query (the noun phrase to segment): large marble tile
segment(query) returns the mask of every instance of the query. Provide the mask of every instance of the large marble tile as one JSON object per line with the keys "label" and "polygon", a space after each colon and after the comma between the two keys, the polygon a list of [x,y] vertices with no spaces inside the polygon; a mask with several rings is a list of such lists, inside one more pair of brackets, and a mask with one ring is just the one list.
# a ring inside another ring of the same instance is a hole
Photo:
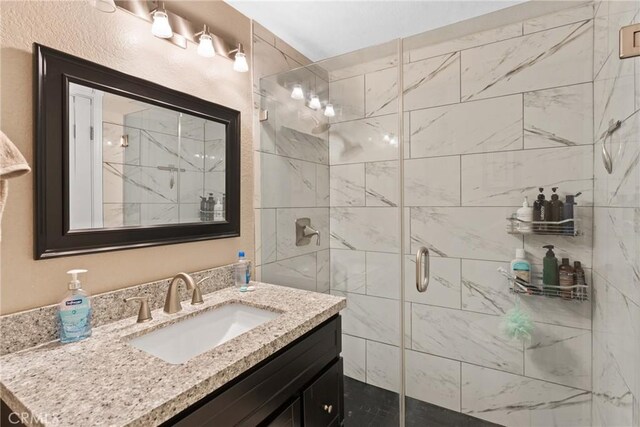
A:
{"label": "large marble tile", "polygon": [[524,93],[524,148],[541,148],[593,144],[593,87],[591,83],[583,84]]}
{"label": "large marble tile", "polygon": [[103,200],[107,202],[144,203],[172,203],[177,202],[178,190],[177,182],[174,179],[174,184],[171,188],[171,173],[166,171],[161,171],[155,168],[124,165],[125,166],[104,163],[103,171],[103,197],[108,193],[107,189],[114,186],[118,186],[123,189],[122,195],[125,200]]}
{"label": "large marble tile", "polygon": [[399,323],[400,317],[400,302],[395,300],[332,290],[331,293],[335,295],[342,296],[347,298],[347,307],[342,313],[343,317],[342,322],[343,333],[375,341],[393,345],[399,345],[400,339],[400,327]]}
{"label": "large marble tile", "polygon": [[360,75],[352,77],[329,82],[329,98],[334,107],[336,114],[334,118],[330,119],[333,123],[357,119],[364,118],[365,114],[365,107],[364,100],[365,94],[364,75]]}
{"label": "large marble tile", "polygon": [[408,111],[460,102],[460,54],[457,52],[407,64],[403,68],[403,110]]}
{"label": "large marble tile", "polygon": [[[329,248],[329,208],[281,208],[277,210],[276,228],[277,226],[277,259],[280,260],[312,252],[315,252]],[[309,244],[304,246],[296,246],[296,232],[295,223],[298,218],[310,218],[311,226],[320,232],[320,245],[316,245],[316,238],[312,238]]]}
{"label": "large marble tile", "polygon": [[366,293],[370,295],[400,300],[400,284],[401,280],[400,271],[400,255],[387,253],[373,252],[366,252]]}
{"label": "large marble tile", "polygon": [[522,134],[522,95],[507,96],[476,102],[465,103],[414,111],[410,112],[410,129],[411,157],[430,157],[461,154],[520,149],[523,147]]}
{"label": "large marble tile", "polygon": [[531,377],[585,390],[591,390],[591,331],[587,330],[570,328],[540,323],[535,323],[530,342],[525,343],[525,375]]}
{"label": "large marble tile", "polygon": [[594,215],[594,238],[593,267],[596,272],[622,292],[631,300],[640,306],[640,208],[604,208],[596,207]]}
{"label": "large marble tile", "polygon": [[633,61],[627,60],[620,60],[618,55],[619,47],[619,31],[621,27],[634,23],[640,22],[637,6],[634,1],[603,1],[597,11],[594,21],[594,68],[593,72],[594,80],[599,80],[614,77],[619,74],[620,67]]}
{"label": "large marble tile", "polygon": [[328,148],[328,139],[303,132],[284,126],[280,126],[277,130],[276,142],[275,144],[277,154],[288,157],[324,164],[328,164],[329,149]]}
{"label": "large marble tile", "polygon": [[461,370],[459,362],[407,349],[405,355],[406,359],[405,363],[406,373],[405,377],[406,385],[406,394],[410,397],[442,407],[456,411],[460,411]]}
{"label": "large marble tile", "polygon": [[366,254],[362,251],[358,251],[342,249],[330,249],[330,262],[331,270],[330,277],[331,289],[346,292],[364,294],[366,293]]}
{"label": "large marble tile", "polygon": [[179,217],[178,204],[152,203],[144,203],[140,205],[140,225],[174,224],[179,222],[190,222],[187,220],[183,220],[183,218]]}
{"label": "large marble tile", "polygon": [[[635,80],[633,63],[625,62],[625,59],[615,64],[615,70],[612,70],[613,76],[609,77],[603,76],[594,81],[594,137],[596,141],[602,141],[609,126],[614,122],[619,120],[622,121],[628,118],[636,111],[634,95]],[[615,133],[613,138],[616,139]]]}
{"label": "large marble tile", "polygon": [[412,349],[448,358],[476,364],[518,374],[523,374],[523,347],[521,342],[507,339],[501,331],[501,325],[502,319],[500,317],[458,310],[418,304],[413,303],[412,308],[412,320],[411,324],[412,338]]}
{"label": "large marble tile", "polygon": [[430,257],[430,281],[426,292],[418,292],[416,285],[416,259],[415,255],[405,255],[405,300],[408,301],[418,303],[458,309],[461,307],[461,283],[460,260],[455,258]]}
{"label": "large marble tile", "polygon": [[383,116],[351,121],[342,123],[332,124],[329,134],[330,165],[391,160],[398,159],[399,149],[393,142],[392,135],[397,141],[398,129],[398,119],[396,115]]}
{"label": "large marble tile", "polygon": [[594,173],[595,184],[594,188],[595,206],[636,207],[640,207],[640,109],[623,122],[621,127],[612,137],[607,139],[606,147],[612,158],[613,169],[611,175],[605,170],[601,157],[602,147],[600,140],[595,146]]}
{"label": "large marble tile", "polygon": [[330,167],[330,207],[351,206],[365,206],[365,165],[362,163],[355,163],[357,164],[337,165]]}
{"label": "large marble tile", "polygon": [[204,142],[204,168],[206,172],[224,172],[226,169],[226,143],[224,139],[216,139],[214,140],[209,140]]}
{"label": "large marble tile", "polygon": [[527,20],[523,22],[523,28],[524,34],[526,34],[549,29],[573,23],[592,19],[594,15],[594,2],[589,2],[585,4],[581,4],[539,17]]}
{"label": "large marble tile", "polygon": [[432,256],[479,259],[501,261],[507,261],[513,259],[513,248],[522,247],[522,237],[507,234],[504,229],[504,219],[510,216],[511,209],[507,208],[465,207],[426,208],[411,208],[411,251],[415,253],[420,246],[426,246],[431,252]]}
{"label": "large marble tile", "polygon": [[386,207],[371,207],[361,208],[356,207],[352,208],[330,208],[331,248],[343,248],[370,251],[400,253],[400,239],[399,232],[400,212],[398,208]]}
{"label": "large marble tile", "polygon": [[581,206],[593,204],[593,145],[583,146],[491,153],[462,156],[462,206],[521,206],[524,197],[527,196],[531,206],[538,195],[538,187],[545,188],[548,201],[551,199],[551,187],[559,187],[558,193],[564,202],[564,195],[582,193],[577,201]]}
{"label": "large marble tile", "polygon": [[394,67],[370,73],[365,75],[365,115],[369,117],[392,114],[398,111],[398,69]]}
{"label": "large marble tile", "polygon": [[316,164],[316,206],[321,207],[330,207],[330,168],[328,165]]}
{"label": "large marble tile", "polygon": [[393,392],[398,393],[400,388],[400,349],[395,346],[367,340],[366,345],[366,375],[367,383]]}
{"label": "large marble tile", "polygon": [[327,249],[316,252],[316,256],[317,260],[316,265],[317,266],[316,273],[316,292],[329,293],[330,291],[330,278],[331,274],[330,253],[330,249]]}
{"label": "large marble tile", "polygon": [[412,62],[448,53],[456,52],[474,47],[496,42],[502,40],[520,36],[522,35],[522,24],[520,22],[475,33],[435,43],[425,39],[426,37],[419,35],[405,39],[405,50],[409,50],[410,61]]}
{"label": "large marble tile", "polygon": [[[185,171],[180,171],[178,180],[178,173],[174,173],[174,187],[178,187],[179,199],[180,203],[200,203],[202,197],[212,194],[215,199],[221,198],[224,190],[224,174],[214,173],[205,175],[203,172]],[[160,180],[162,186],[162,180],[167,179],[166,185],[168,189],[171,185],[171,172],[157,170],[157,175],[161,175]],[[205,179],[208,188],[209,186],[209,191],[205,191]]]}
{"label": "large marble tile", "polygon": [[399,177],[398,160],[392,160],[394,161],[376,162],[365,163],[365,184],[366,182],[365,200],[367,206],[388,206],[395,207],[399,205]]}
{"label": "large marble tile", "polygon": [[258,265],[271,262],[276,261],[277,257],[276,252],[277,243],[276,222],[276,209],[261,209],[256,211],[259,213],[259,221],[256,222],[256,228],[260,231],[259,235],[260,237],[259,244],[256,245],[256,251],[260,251],[260,261]]}
{"label": "large marble tile", "polygon": [[[139,162],[135,163],[136,154],[132,153],[130,157],[128,153],[125,153],[125,162],[129,164],[138,164],[142,166],[154,167],[159,166],[168,166],[172,165],[177,166],[179,162],[179,138],[174,135],[170,135],[158,132],[150,131],[144,129],[140,131]],[[197,161],[195,158],[192,169],[197,169]],[[136,146],[130,147],[135,150]]]}
{"label": "large marble tile", "polygon": [[476,312],[497,315],[503,315],[514,306],[515,296],[509,292],[509,282],[496,270],[499,268],[505,268],[508,272],[510,267],[509,262],[498,262],[463,259],[461,270],[462,270],[461,277],[462,290],[461,295],[463,309]]}
{"label": "large marble tile", "polygon": [[467,100],[498,96],[507,94],[587,82],[592,79],[593,38],[593,25],[591,21],[582,22],[544,31],[467,50],[461,53],[462,69],[462,99]]}
{"label": "large marble tile", "polygon": [[316,291],[316,253],[311,253],[305,255],[271,263],[261,265],[261,277],[263,282],[268,283],[296,288],[311,291]]}
{"label": "large marble tile", "polygon": [[342,334],[342,355],[344,362],[344,375],[362,382],[366,382],[366,340],[346,334]]}
{"label": "large marble tile", "polygon": [[260,164],[262,175],[268,174],[269,179],[261,179],[261,208],[289,207],[312,207],[316,205],[316,164],[308,162],[260,152]]}
{"label": "large marble tile", "polygon": [[591,425],[591,397],[590,392],[533,379],[463,363],[462,368],[462,412],[480,418],[503,425],[523,427],[529,426],[582,427]]}
{"label": "large marble tile", "polygon": [[404,197],[405,206],[460,206],[460,167],[461,161],[460,156],[448,156],[446,157],[411,159],[405,160],[404,181]]}
{"label": "large marble tile", "polygon": [[362,75],[389,68],[396,67],[398,63],[398,58],[397,45],[394,40],[385,44],[363,49],[326,60],[323,64],[329,72],[329,81],[340,80],[359,75]]}
{"label": "large marble tile", "polygon": [[254,35],[253,40],[252,53],[253,57],[252,70],[254,77],[254,92],[261,92],[260,79],[264,77],[269,76],[302,66],[301,64],[279,50],[274,46]]}

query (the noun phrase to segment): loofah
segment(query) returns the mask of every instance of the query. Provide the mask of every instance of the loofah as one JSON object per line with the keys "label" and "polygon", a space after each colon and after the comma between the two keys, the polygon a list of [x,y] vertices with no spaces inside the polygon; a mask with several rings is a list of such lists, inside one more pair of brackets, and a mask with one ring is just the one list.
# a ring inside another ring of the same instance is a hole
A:
{"label": "loofah", "polygon": [[517,302],[515,307],[507,312],[504,319],[503,326],[504,333],[511,339],[523,340],[527,340],[531,338],[531,334],[533,330],[533,323],[527,313],[521,310]]}

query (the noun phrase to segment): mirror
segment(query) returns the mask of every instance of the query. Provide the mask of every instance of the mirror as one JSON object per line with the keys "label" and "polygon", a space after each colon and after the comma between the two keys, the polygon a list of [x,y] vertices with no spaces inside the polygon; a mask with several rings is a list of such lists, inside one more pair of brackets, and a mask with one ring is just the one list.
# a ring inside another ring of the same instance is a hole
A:
{"label": "mirror", "polygon": [[69,133],[69,174],[70,230],[201,222],[225,221],[225,156],[226,128],[223,124],[75,83],[69,83],[69,127],[74,130]]}
{"label": "mirror", "polygon": [[240,113],[235,110],[128,75],[40,45],[36,45],[35,70],[38,77],[36,94],[37,118],[36,141],[36,259],[131,248],[239,236],[240,229]]}

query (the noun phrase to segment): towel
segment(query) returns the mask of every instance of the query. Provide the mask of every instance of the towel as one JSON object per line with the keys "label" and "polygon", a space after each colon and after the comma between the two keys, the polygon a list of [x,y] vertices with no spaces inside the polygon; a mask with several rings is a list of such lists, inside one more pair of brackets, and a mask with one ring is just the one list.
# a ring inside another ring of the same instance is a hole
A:
{"label": "towel", "polygon": [[1,223],[2,216],[8,193],[8,179],[14,178],[30,172],[30,168],[26,161],[20,152],[6,135],[0,130],[0,221]]}

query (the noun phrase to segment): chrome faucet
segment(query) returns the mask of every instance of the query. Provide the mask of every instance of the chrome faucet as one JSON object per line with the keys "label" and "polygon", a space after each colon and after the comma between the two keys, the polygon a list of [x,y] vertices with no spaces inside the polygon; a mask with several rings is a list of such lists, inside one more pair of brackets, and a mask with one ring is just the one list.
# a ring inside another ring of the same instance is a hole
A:
{"label": "chrome faucet", "polygon": [[176,313],[182,310],[181,302],[178,297],[178,285],[180,281],[184,282],[188,290],[193,291],[191,305],[203,304],[203,300],[201,292],[198,286],[190,275],[181,271],[170,282],[164,306],[164,312],[170,314]]}
{"label": "chrome faucet", "polygon": [[298,218],[295,223],[296,229],[296,246],[303,246],[308,245],[311,241],[311,236],[316,236],[316,245],[319,246],[321,245],[320,235],[320,231],[317,230],[311,227],[311,222],[309,218]]}
{"label": "chrome faucet", "polygon": [[316,246],[320,246],[321,243],[320,238],[320,232],[307,225],[303,229],[303,233],[304,237],[310,238],[310,237],[315,235],[317,237],[316,242]]}

